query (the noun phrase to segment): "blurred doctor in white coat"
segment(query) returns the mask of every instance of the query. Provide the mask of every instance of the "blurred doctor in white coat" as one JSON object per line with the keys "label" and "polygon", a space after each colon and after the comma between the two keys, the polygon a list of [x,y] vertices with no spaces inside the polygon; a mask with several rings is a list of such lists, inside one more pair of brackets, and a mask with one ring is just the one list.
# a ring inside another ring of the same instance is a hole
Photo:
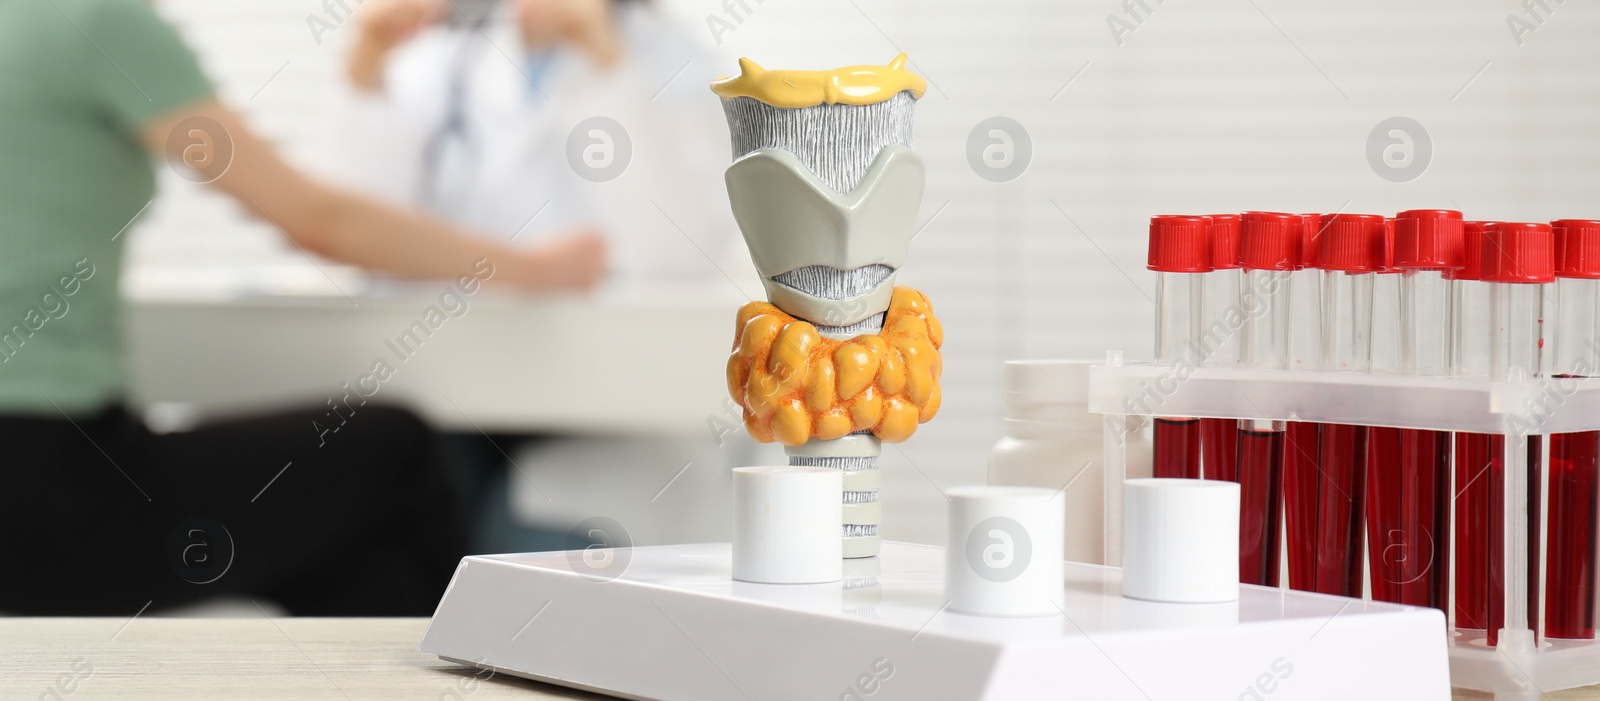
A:
{"label": "blurred doctor in white coat", "polygon": [[727,286],[719,269],[738,268],[743,257],[721,183],[730,150],[720,104],[704,85],[714,71],[694,44],[650,4],[636,0],[365,0],[356,11],[344,93],[335,116],[334,169],[352,186],[393,202],[419,206],[484,234],[529,243],[590,232],[605,238],[613,281],[710,281]]}
{"label": "blurred doctor in white coat", "polygon": [[[349,185],[384,199],[419,206],[485,235],[522,243],[582,246],[597,234],[605,241],[611,289],[637,295],[670,289],[702,289],[728,298],[729,320],[745,289],[759,290],[727,204],[722,175],[731,157],[721,104],[705,85],[717,71],[651,4],[627,0],[365,0],[357,10],[330,165]],[[565,533],[579,520],[598,513],[620,517],[638,544],[724,539],[727,526],[727,475],[716,463],[745,458],[739,449],[716,449],[703,435],[675,438],[612,436],[517,441],[516,436],[496,436],[493,448],[460,438],[453,447],[478,456],[465,489],[478,516],[473,546],[488,551],[582,548]],[[676,478],[675,495],[652,505],[621,494],[617,484],[665,481],[663,456],[689,456],[699,467]],[[525,479],[506,479],[501,452],[505,450],[543,491],[531,495]]]}

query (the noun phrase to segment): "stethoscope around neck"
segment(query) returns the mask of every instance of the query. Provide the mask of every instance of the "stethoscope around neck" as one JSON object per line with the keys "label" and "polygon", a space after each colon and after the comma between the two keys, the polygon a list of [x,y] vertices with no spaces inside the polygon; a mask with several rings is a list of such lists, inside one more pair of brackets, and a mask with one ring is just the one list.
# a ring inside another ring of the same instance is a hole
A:
{"label": "stethoscope around neck", "polygon": [[[481,155],[481,139],[472,132],[466,112],[467,99],[474,60],[485,46],[493,46],[484,29],[496,20],[490,19],[477,25],[460,27],[453,30],[466,33],[451,57],[444,99],[445,116],[424,141],[423,160],[416,201],[438,212],[444,203],[440,201],[440,172],[444,156],[454,142],[461,149],[462,159],[468,162],[475,162]],[[521,73],[535,86],[553,62],[550,50],[545,50],[539,60],[531,61]],[[467,177],[473,177],[469,168]]]}

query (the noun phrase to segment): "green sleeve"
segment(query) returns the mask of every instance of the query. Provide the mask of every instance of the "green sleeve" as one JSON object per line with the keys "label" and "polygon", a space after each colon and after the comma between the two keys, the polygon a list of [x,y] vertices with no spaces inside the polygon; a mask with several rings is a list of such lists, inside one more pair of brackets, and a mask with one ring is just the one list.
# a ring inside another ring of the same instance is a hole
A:
{"label": "green sleeve", "polygon": [[86,57],[84,66],[101,106],[109,111],[115,120],[135,131],[154,118],[211,95],[213,90],[192,53],[171,26],[155,14],[145,0],[100,0],[79,24],[82,31],[92,42],[95,54]]}

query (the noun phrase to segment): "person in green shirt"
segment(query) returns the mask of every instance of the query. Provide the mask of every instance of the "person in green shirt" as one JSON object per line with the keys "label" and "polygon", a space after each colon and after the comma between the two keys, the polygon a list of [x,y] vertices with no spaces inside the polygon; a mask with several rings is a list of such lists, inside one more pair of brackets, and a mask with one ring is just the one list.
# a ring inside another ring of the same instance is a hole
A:
{"label": "person in green shirt", "polygon": [[580,232],[535,249],[517,249],[459,231],[449,224],[327,186],[291,167],[215,95],[191,52],[143,0],[0,0],[0,446],[5,446],[0,489],[0,612],[127,615],[147,604],[166,607],[221,593],[271,597],[298,613],[397,615],[430,613],[462,550],[460,532],[426,426],[405,412],[366,405],[357,409],[337,435],[319,442],[307,428],[325,409],[238,421],[171,435],[154,435],[122,408],[127,386],[121,347],[119,277],[126,231],[154,198],[156,165],[163,160],[222,191],[309,253],[400,276],[455,279],[489,268],[495,284],[533,291],[586,288],[598,278],[606,255],[598,237]]}

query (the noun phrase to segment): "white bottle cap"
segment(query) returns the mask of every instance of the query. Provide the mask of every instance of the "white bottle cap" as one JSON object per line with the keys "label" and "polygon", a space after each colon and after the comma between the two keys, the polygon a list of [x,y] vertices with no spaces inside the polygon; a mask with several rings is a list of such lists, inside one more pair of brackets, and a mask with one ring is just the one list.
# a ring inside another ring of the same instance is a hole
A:
{"label": "white bottle cap", "polygon": [[1073,421],[1098,425],[1100,417],[1089,413],[1086,408],[1089,390],[1089,368],[1100,362],[1085,360],[1013,360],[1004,362],[1002,370],[1002,396],[1007,406],[1007,418],[1054,422]]}
{"label": "white bottle cap", "polygon": [[1031,616],[1060,615],[1064,587],[1063,552],[1065,501],[1057,490],[1039,488],[987,486],[953,488],[946,493],[949,500],[949,523],[946,563],[945,595],[952,611],[991,616]]}
{"label": "white bottle cap", "polygon": [[741,467],[733,470],[734,527],[732,537],[732,574],[734,579],[745,582],[777,584],[799,584],[833,582],[843,579],[842,512],[843,472],[830,468],[789,466],[785,467]]}
{"label": "white bottle cap", "polygon": [[1086,403],[1088,399],[1088,367],[1104,363],[1097,360],[1009,360],[1004,362],[1002,370],[1002,388],[1008,398],[1015,397],[1028,403]]}
{"label": "white bottle cap", "polygon": [[1238,483],[1218,480],[1177,479],[1131,479],[1124,481],[1123,524],[1123,594],[1130,598],[1173,603],[1216,603],[1236,600],[1239,596],[1239,533],[1240,487]]}

